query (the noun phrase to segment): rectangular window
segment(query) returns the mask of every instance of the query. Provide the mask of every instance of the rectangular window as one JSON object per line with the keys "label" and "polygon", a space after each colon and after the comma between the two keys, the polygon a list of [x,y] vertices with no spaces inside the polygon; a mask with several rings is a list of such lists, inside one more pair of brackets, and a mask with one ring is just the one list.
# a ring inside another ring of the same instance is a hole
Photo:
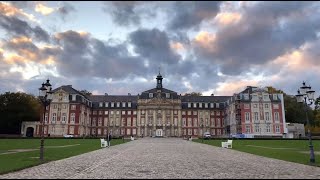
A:
{"label": "rectangular window", "polygon": [[110,111],[110,114],[113,115],[114,113],[114,111]]}
{"label": "rectangular window", "polygon": [[99,111],[99,115],[103,115],[103,111]]}
{"label": "rectangular window", "polygon": [[127,111],[128,115],[131,115],[131,111]]}
{"label": "rectangular window", "polygon": [[245,120],[246,122],[250,122],[250,112],[245,112]]}
{"label": "rectangular window", "polygon": [[133,111],[133,115],[136,115],[137,114],[136,111]]}
{"label": "rectangular window", "polygon": [[45,113],[45,123],[47,123],[48,119],[48,113]]}
{"label": "rectangular window", "polygon": [[128,117],[127,120],[127,126],[131,126],[131,118]]}
{"label": "rectangular window", "polygon": [[188,115],[191,115],[191,111],[188,111]]}
{"label": "rectangular window", "polygon": [[182,115],[186,115],[186,111],[182,111]]}
{"label": "rectangular window", "polygon": [[75,122],[75,113],[71,113],[71,117],[70,122],[73,123]]}
{"label": "rectangular window", "polygon": [[131,129],[127,129],[127,135],[131,135]]}
{"label": "rectangular window", "polygon": [[99,107],[103,107],[103,103],[101,101],[99,104]]}
{"label": "rectangular window", "polygon": [[145,110],[141,110],[141,114],[144,115],[145,114]]}
{"label": "rectangular window", "polygon": [[128,107],[131,107],[131,102],[128,102]]}
{"label": "rectangular window", "polygon": [[122,115],[125,115],[125,111],[122,111]]}
{"label": "rectangular window", "polygon": [[213,117],[211,120],[211,126],[214,127],[215,127],[215,119]]}
{"label": "rectangular window", "polygon": [[104,111],[104,114],[107,115],[108,115],[108,111]]}
{"label": "rectangular window", "polygon": [[120,121],[119,117],[116,117],[116,123],[115,121],[117,127],[118,126],[120,125]]}
{"label": "rectangular window", "polygon": [[122,102],[122,107],[125,107],[126,103],[124,102]]}
{"label": "rectangular window", "polygon": [[106,116],[104,119],[104,126],[108,126],[108,118]]}
{"label": "rectangular window", "polygon": [[268,95],[265,95],[263,96],[264,100],[268,100]]}
{"label": "rectangular window", "polygon": [[246,125],[246,133],[250,133],[251,132],[250,125]]}
{"label": "rectangular window", "polygon": [[186,118],[182,118],[184,128],[186,125]]}
{"label": "rectangular window", "polygon": [[76,101],[76,95],[72,95],[72,101]]}
{"label": "rectangular window", "polygon": [[209,126],[209,122],[210,123],[207,117],[205,120],[206,126]]}
{"label": "rectangular window", "polygon": [[193,108],[196,108],[197,107],[197,103],[193,103]]}
{"label": "rectangular window", "polygon": [[254,120],[257,121],[259,120],[258,113],[259,112],[254,112]]}
{"label": "rectangular window", "polygon": [[220,111],[216,111],[216,115],[219,116],[220,116]]}
{"label": "rectangular window", "polygon": [[221,122],[219,117],[218,119],[217,117],[217,122],[216,123],[217,127],[220,127],[221,123],[219,122]]}
{"label": "rectangular window", "polygon": [[258,133],[260,128],[259,127],[257,124],[255,127],[255,132],[257,132]]}
{"label": "rectangular window", "polygon": [[269,109],[269,104],[265,104],[265,109]]}
{"label": "rectangular window", "polygon": [[166,98],[170,98],[170,93],[166,93]]}
{"label": "rectangular window", "polygon": [[197,129],[194,129],[194,135],[197,135]]}
{"label": "rectangular window", "polygon": [[266,128],[266,132],[271,132],[270,125],[267,125]]}
{"label": "rectangular window", "polygon": [[213,108],[214,108],[214,104],[212,103],[210,103],[210,107]]}
{"label": "rectangular window", "polygon": [[277,100],[278,98],[277,99],[277,94],[273,94],[273,100]]}
{"label": "rectangular window", "polygon": [[257,104],[253,104],[253,108],[257,108],[259,106]]}
{"label": "rectangular window", "polygon": [[192,107],[191,106],[191,103],[188,103],[188,108]]}
{"label": "rectangular window", "polygon": [[108,102],[105,102],[105,107],[108,107]]}
{"label": "rectangular window", "polygon": [[192,129],[188,129],[188,135],[192,135]]}
{"label": "rectangular window", "polygon": [[193,115],[197,115],[197,111],[193,111]]}
{"label": "rectangular window", "polygon": [[120,102],[117,102],[117,107],[120,107]]}
{"label": "rectangular window", "polygon": [[149,98],[153,98],[153,93],[149,93]]}
{"label": "rectangular window", "polygon": [[194,118],[193,122],[193,126],[196,127],[198,126],[197,119],[198,118]]}
{"label": "rectangular window", "polygon": [[178,111],[176,110],[174,110],[174,115],[177,115],[178,113]]}
{"label": "rectangular window", "polygon": [[269,121],[270,120],[269,113],[270,112],[265,112],[265,120]]}
{"label": "rectangular window", "polygon": [[190,118],[188,118],[188,126],[191,127],[192,125],[192,119]]}
{"label": "rectangular window", "polygon": [[97,115],[97,111],[93,111],[93,115]]}
{"label": "rectangular window", "polygon": [[205,108],[208,108],[208,103],[205,103]]}
{"label": "rectangular window", "polygon": [[62,123],[65,123],[66,121],[66,113],[62,113]]}
{"label": "rectangular window", "polygon": [[249,104],[245,103],[247,104],[244,104],[244,109],[250,109],[250,108]]}
{"label": "rectangular window", "polygon": [[279,112],[274,112],[274,120],[278,122],[279,122]]}
{"label": "rectangular window", "polygon": [[102,118],[100,116],[98,119],[98,126],[102,126]]}
{"label": "rectangular window", "polygon": [[199,108],[202,108],[202,103],[199,103]]}
{"label": "rectangular window", "polygon": [[219,108],[219,103],[216,103],[216,108]]}
{"label": "rectangular window", "polygon": [[69,130],[69,134],[74,134],[74,127],[72,126],[70,126]]}
{"label": "rectangular window", "polygon": [[176,118],[174,118],[174,124],[176,127],[178,123],[178,119]]}
{"label": "rectangular window", "polygon": [[52,122],[53,123],[55,123],[57,114],[55,113],[53,113]]}
{"label": "rectangular window", "polygon": [[119,109],[118,111],[117,109],[116,114],[119,115],[120,113]]}
{"label": "rectangular window", "polygon": [[211,111],[211,116],[214,116],[216,114],[214,112],[216,111]]}
{"label": "rectangular window", "polygon": [[132,124],[132,126],[136,126],[136,119],[137,118],[133,117]]}
{"label": "rectangular window", "polygon": [[280,126],[278,125],[276,125],[275,128],[276,133],[280,133]]}

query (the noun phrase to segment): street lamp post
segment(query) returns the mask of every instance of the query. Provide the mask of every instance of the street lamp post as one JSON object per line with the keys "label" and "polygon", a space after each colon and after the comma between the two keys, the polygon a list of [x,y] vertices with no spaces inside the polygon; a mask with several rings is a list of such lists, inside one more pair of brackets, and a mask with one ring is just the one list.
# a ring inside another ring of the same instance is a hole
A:
{"label": "street lamp post", "polygon": [[311,134],[310,129],[310,125],[307,111],[309,106],[313,104],[314,100],[314,95],[315,91],[313,90],[311,90],[311,86],[306,86],[305,82],[303,82],[303,86],[296,92],[298,92],[297,96],[296,94],[297,102],[302,103],[303,103],[306,114],[306,118],[307,122],[308,130],[309,146],[310,150],[310,163],[313,164],[315,163],[314,149],[313,148]]}
{"label": "street lamp post", "polygon": [[52,98],[52,89],[49,78],[46,83],[42,83],[42,85],[39,89],[39,98],[43,105],[44,106],[43,119],[41,123],[41,136],[40,153],[40,160],[42,164],[44,161],[44,133],[45,119],[46,107],[50,105]]}

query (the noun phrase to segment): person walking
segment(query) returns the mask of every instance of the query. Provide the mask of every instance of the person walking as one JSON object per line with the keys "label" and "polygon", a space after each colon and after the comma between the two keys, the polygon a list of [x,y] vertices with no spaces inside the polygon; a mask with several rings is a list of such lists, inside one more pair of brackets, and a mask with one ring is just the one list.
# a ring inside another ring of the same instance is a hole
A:
{"label": "person walking", "polygon": [[111,142],[112,137],[111,133],[109,133],[107,139],[107,143],[108,149],[111,145],[110,140]]}

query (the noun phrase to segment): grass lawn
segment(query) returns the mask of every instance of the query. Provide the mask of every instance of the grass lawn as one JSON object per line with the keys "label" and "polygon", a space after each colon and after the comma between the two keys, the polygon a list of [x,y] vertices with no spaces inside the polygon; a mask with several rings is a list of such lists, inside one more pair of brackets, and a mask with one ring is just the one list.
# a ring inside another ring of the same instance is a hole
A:
{"label": "grass lawn", "polygon": [[[232,149],[253,154],[266,157],[277,159],[309,165],[310,160],[310,156],[309,141],[307,140],[254,140],[234,139],[232,145]],[[315,165],[320,167],[320,140],[313,140],[312,142],[314,147],[315,157],[316,163]],[[219,147],[221,147],[221,142],[225,142],[228,140],[203,140],[203,143]],[[195,139],[194,142],[202,143],[202,139]]]}
{"label": "grass lawn", "polygon": [[[40,149],[39,151],[40,143],[40,139],[0,139],[0,175],[8,172],[22,169],[28,167],[34,166],[40,164],[39,159]],[[101,149],[100,143],[100,139],[45,139],[44,144],[44,156],[45,162],[53,161],[77,155],[96,150]],[[9,154],[3,154],[17,149],[32,150],[27,152],[21,152]],[[111,146],[123,143],[122,139],[113,139],[111,142]],[[57,147],[59,146],[67,146],[65,147]],[[129,142],[126,139],[124,142]]]}

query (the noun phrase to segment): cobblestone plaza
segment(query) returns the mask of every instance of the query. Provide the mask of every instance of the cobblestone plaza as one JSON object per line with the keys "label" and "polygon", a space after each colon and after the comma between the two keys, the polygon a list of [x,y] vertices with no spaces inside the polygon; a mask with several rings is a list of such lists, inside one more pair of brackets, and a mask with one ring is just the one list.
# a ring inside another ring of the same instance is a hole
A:
{"label": "cobblestone plaza", "polygon": [[258,179],[262,178],[275,179],[285,178],[286,179],[320,179],[320,168],[258,156],[230,149],[212,146],[184,140],[180,138],[143,138],[131,142],[102,149],[65,159],[51,162],[38,166],[11,173],[0,175],[1,179],[11,178],[44,179],[42,178],[55,179],[61,178],[74,179],[94,179],[123,178],[127,179],[136,178],[163,178],[161,179],[178,178],[221,178]]}

